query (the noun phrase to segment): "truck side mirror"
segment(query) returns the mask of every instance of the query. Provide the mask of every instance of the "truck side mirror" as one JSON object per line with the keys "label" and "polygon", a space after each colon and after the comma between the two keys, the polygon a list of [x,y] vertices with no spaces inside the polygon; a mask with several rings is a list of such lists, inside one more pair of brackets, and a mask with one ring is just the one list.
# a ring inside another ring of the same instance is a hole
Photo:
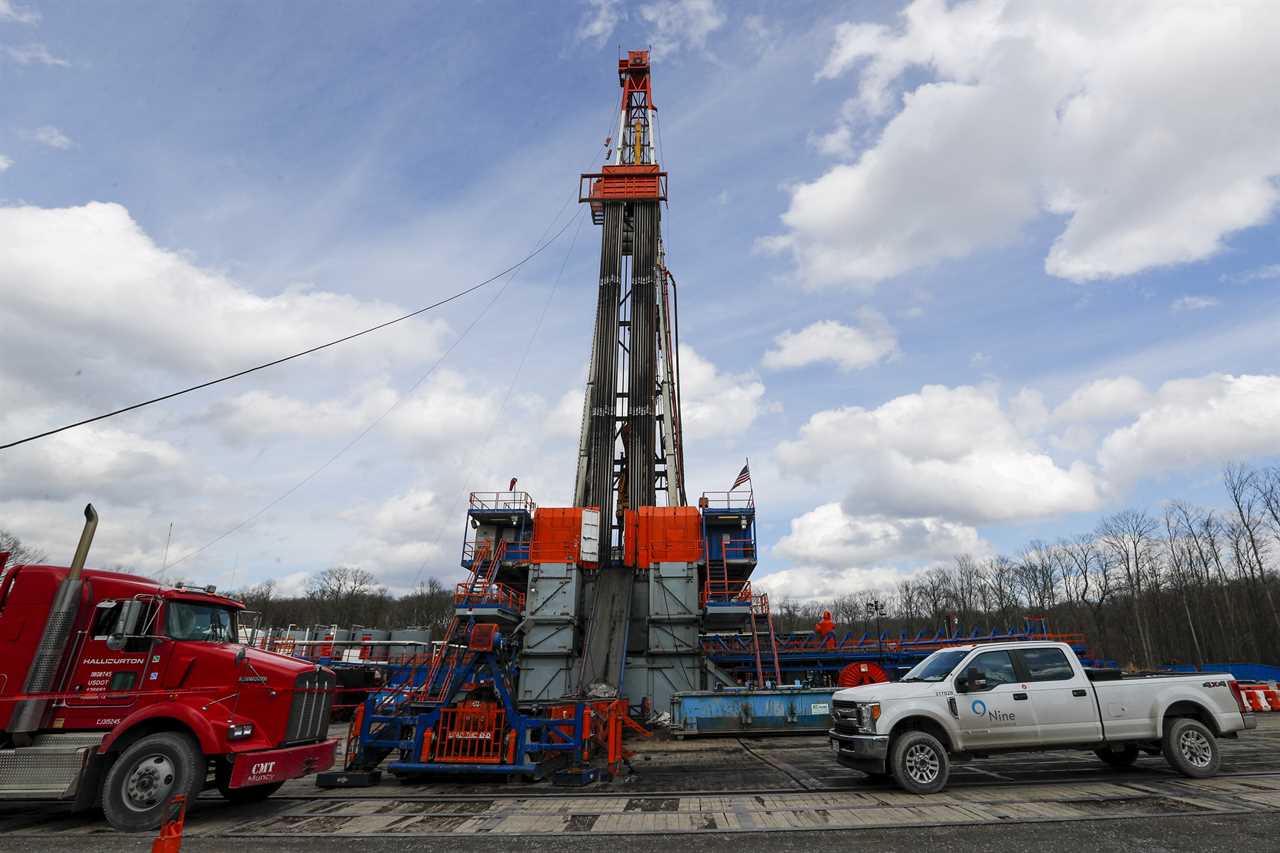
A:
{"label": "truck side mirror", "polygon": [[131,599],[123,603],[115,625],[111,633],[112,638],[116,635],[127,637],[135,635],[138,622],[144,607],[143,602],[136,599]]}
{"label": "truck side mirror", "polygon": [[127,641],[126,635],[122,632],[114,632],[107,636],[106,644],[107,648],[113,651],[120,651],[124,649]]}
{"label": "truck side mirror", "polygon": [[955,685],[957,692],[961,693],[965,693],[969,692],[969,682],[966,676],[960,676],[956,678]]}

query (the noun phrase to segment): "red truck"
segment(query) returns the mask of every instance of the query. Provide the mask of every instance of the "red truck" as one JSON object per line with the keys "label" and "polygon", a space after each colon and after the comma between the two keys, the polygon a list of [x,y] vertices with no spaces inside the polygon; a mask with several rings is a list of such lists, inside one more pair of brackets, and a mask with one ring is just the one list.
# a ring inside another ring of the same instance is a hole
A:
{"label": "red truck", "polygon": [[98,518],[91,505],[72,566],[21,565],[6,567],[7,554],[0,558],[0,799],[62,799],[83,810],[100,805],[112,827],[136,832],[160,826],[170,796],[184,794],[190,801],[210,779],[227,800],[242,802],[267,798],[287,780],[327,769],[333,765],[337,741],[327,737],[335,677],[331,669],[239,644],[243,605],[206,587],[166,586],[144,577],[83,568]]}

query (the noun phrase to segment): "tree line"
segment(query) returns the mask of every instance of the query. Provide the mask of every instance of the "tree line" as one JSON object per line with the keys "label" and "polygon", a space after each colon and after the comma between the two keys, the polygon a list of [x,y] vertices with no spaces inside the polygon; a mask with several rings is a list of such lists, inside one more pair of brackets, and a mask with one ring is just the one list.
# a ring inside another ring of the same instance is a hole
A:
{"label": "tree line", "polygon": [[1158,512],[1126,509],[1105,517],[1089,532],[1051,542],[1032,540],[1019,553],[978,559],[964,554],[900,581],[893,589],[834,595],[829,601],[801,603],[784,599],[774,602],[775,623],[780,631],[810,629],[828,609],[837,624],[875,634],[877,604],[883,611],[879,628],[893,636],[920,632],[967,633],[974,627],[1023,628],[1027,617],[1043,618],[1052,632],[1086,634],[1091,655],[1145,670],[1163,663],[1199,664],[1230,661],[1280,662],[1280,577],[1280,468],[1253,468],[1231,464],[1221,474],[1227,502],[1220,508],[1207,508],[1176,500],[1165,503]]}

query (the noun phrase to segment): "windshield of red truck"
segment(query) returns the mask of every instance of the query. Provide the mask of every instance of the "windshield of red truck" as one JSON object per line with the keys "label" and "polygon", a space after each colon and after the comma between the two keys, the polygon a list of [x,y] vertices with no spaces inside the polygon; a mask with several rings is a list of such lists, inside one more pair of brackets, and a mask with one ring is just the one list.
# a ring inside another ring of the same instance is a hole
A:
{"label": "windshield of red truck", "polygon": [[171,600],[166,605],[166,629],[168,636],[176,640],[219,642],[229,642],[235,637],[234,626],[235,613],[233,609],[209,604]]}
{"label": "windshield of red truck", "polygon": [[947,650],[936,652],[917,665],[904,676],[900,681],[923,681],[934,682],[941,681],[947,677],[968,653],[964,650]]}

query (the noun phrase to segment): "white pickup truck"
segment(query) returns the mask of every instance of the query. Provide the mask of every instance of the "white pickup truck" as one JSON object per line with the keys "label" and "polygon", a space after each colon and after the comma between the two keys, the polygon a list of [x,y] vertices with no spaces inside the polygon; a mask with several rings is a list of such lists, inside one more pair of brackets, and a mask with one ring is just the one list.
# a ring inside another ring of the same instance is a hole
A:
{"label": "white pickup truck", "polygon": [[1092,750],[1106,763],[1120,768],[1134,763],[1140,751],[1163,755],[1169,764],[1183,775],[1198,778],[1214,775],[1221,763],[1217,740],[1257,726],[1234,677],[1229,674],[1124,675],[1117,670],[1085,670],[1068,644],[1043,642],[1015,642],[949,647],[930,655],[898,681],[839,690],[833,695],[831,746],[838,763],[877,777],[892,777],[902,789],[919,794],[939,792],[947,783],[951,762],[1003,752],[1075,749]]}

